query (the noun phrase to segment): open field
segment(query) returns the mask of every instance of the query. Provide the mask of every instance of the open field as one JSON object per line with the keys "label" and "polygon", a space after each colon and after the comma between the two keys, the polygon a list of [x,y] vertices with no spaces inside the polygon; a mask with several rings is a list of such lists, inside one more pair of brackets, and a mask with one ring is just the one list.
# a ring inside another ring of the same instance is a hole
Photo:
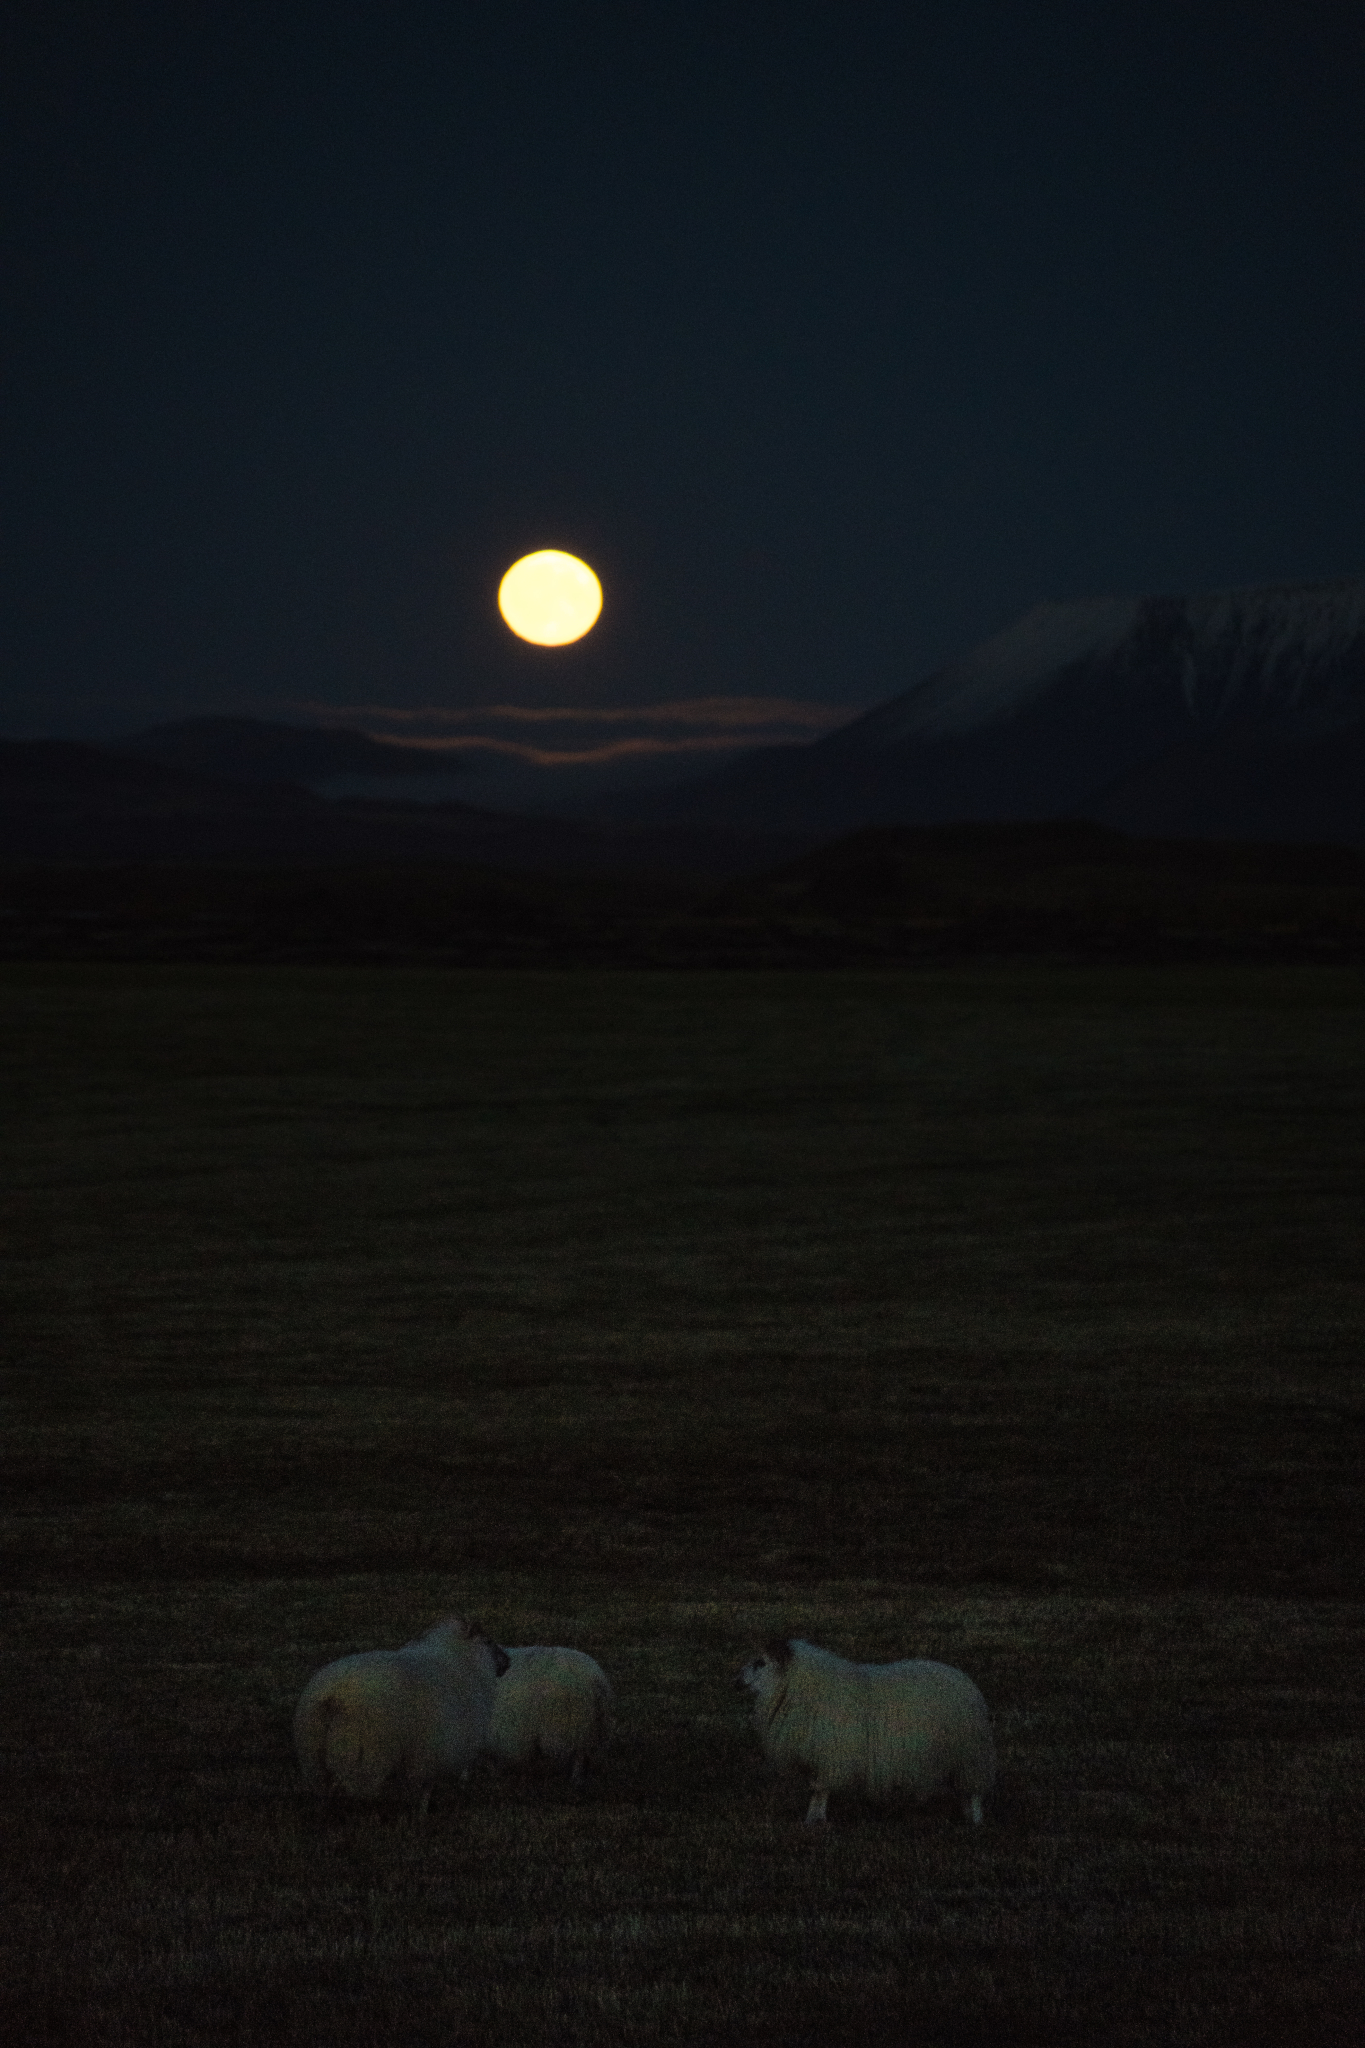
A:
{"label": "open field", "polygon": [[[0,1978],[25,2043],[518,2043],[916,2043],[928,2048],[1353,2043],[1365,1955],[1365,1258],[1365,972],[1323,967],[968,967],[810,975],[9,964],[0,970],[5,1265],[0,1714],[7,1877]],[[400,1642],[457,1605],[506,1641],[578,1641],[617,1681],[621,1736],[589,1790],[491,1773],[439,1793],[424,1829],[391,1810],[319,1812],[298,1791],[287,1724],[308,1673],[347,1649]],[[1002,1781],[979,1832],[946,1807],[903,1816],[834,1805],[827,1834],[803,1829],[804,1788],[767,1775],[730,1680],[756,1639],[801,1633],[854,1656],[937,1655],[972,1672],[996,1713]]]}

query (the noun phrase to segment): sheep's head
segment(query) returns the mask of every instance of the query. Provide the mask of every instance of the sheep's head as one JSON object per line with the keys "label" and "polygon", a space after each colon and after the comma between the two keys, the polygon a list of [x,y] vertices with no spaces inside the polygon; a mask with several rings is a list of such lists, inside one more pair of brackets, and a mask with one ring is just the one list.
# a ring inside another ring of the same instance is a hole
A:
{"label": "sheep's head", "polygon": [[510,1666],[510,1660],[505,1650],[490,1639],[482,1629],[462,1616],[454,1615],[430,1629],[422,1641],[443,1648],[448,1648],[458,1642],[481,1643],[489,1650],[496,1676],[501,1678]]}
{"label": "sheep's head", "polygon": [[480,1632],[469,1621],[459,1614],[454,1614],[430,1627],[420,1641],[446,1648],[456,1642],[469,1640],[478,1636]]}
{"label": "sheep's head", "polygon": [[738,1687],[751,1693],[759,1703],[772,1699],[782,1684],[793,1653],[790,1641],[782,1639],[773,1639],[767,1643],[759,1654],[743,1667],[735,1681]]}

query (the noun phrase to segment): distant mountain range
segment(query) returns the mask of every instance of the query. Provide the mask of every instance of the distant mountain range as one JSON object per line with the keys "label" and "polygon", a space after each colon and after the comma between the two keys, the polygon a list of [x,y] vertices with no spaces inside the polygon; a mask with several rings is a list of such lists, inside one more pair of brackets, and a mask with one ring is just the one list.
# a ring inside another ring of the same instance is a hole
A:
{"label": "distant mountain range", "polygon": [[766,750],[715,774],[640,799],[628,793],[599,800],[594,813],[606,818],[648,817],[834,833],[864,827],[1080,817],[1144,836],[1365,843],[1365,577],[1330,582],[1260,587],[1191,598],[1102,599],[1042,607],[897,698],[807,746]]}
{"label": "distant mountain range", "polygon": [[1100,599],[1041,607],[898,697],[815,742],[758,750],[703,778],[598,797],[587,814],[516,816],[453,800],[479,788],[450,756],[346,731],[234,718],[194,718],[97,747],[68,742],[0,742],[0,858],[74,860],[452,861],[545,871],[749,874],[851,830],[1078,819],[1144,838],[1365,845],[1365,578],[1228,591],[1197,598]]}

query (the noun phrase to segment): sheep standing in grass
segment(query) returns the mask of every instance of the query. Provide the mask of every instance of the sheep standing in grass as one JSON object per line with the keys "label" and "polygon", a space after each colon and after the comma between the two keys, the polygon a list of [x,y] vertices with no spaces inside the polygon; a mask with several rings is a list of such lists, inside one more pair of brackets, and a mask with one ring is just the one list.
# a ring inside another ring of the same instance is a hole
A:
{"label": "sheep standing in grass", "polygon": [[523,1764],[538,1756],[570,1766],[571,1784],[581,1785],[589,1765],[606,1745],[612,1732],[613,1693],[605,1674],[592,1657],[571,1647],[524,1646],[507,1650],[508,1667],[497,1682],[488,1745],[489,1753],[506,1763]]}
{"label": "sheep standing in grass", "polygon": [[397,1651],[375,1651],[346,1656],[322,1668],[311,1678],[297,1705],[293,1727],[295,1747],[307,1784],[361,1799],[375,1799],[388,1788],[417,1800],[419,1817],[425,1815],[436,1778],[465,1774],[486,1743],[499,1675],[508,1668],[506,1653],[457,1615]]}
{"label": "sheep standing in grass", "polygon": [[776,1640],[743,1669],[737,1682],[754,1697],[753,1721],[767,1757],[781,1768],[809,1770],[813,1779],[807,1823],[825,1822],[830,1792],[855,1791],[875,1801],[903,1795],[921,1802],[945,1790],[957,1794],[965,1817],[980,1823],[983,1797],[995,1782],[995,1749],[985,1703],[975,1684],[960,1670],[929,1660],[906,1660],[883,1665],[852,1663],[801,1640]]}

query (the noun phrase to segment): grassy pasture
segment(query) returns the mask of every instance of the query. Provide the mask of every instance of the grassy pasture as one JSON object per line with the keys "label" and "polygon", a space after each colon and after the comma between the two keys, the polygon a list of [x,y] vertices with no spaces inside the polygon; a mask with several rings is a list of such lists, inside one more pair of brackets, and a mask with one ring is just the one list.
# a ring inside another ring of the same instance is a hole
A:
{"label": "grassy pasture", "polygon": [[[1354,2042],[1365,1954],[1365,1386],[1363,973],[1343,968],[970,966],[885,974],[524,973],[27,964],[0,968],[5,1380],[0,1478],[5,2002],[25,2043],[596,2043],[1237,2044]],[[620,1741],[589,1791],[492,1772],[438,1794],[425,1829],[391,1810],[318,1812],[297,1791],[287,1720],[308,1673],[344,1650],[403,1640],[455,1605],[508,1641],[578,1641],[606,1664],[620,1692]],[[903,1816],[835,1807],[828,1833],[803,1829],[804,1788],[766,1774],[730,1680],[754,1641],[780,1630],[862,1656],[934,1655],[968,1668],[993,1704],[1003,1761],[1000,1789],[979,1832],[946,1807]]]}

